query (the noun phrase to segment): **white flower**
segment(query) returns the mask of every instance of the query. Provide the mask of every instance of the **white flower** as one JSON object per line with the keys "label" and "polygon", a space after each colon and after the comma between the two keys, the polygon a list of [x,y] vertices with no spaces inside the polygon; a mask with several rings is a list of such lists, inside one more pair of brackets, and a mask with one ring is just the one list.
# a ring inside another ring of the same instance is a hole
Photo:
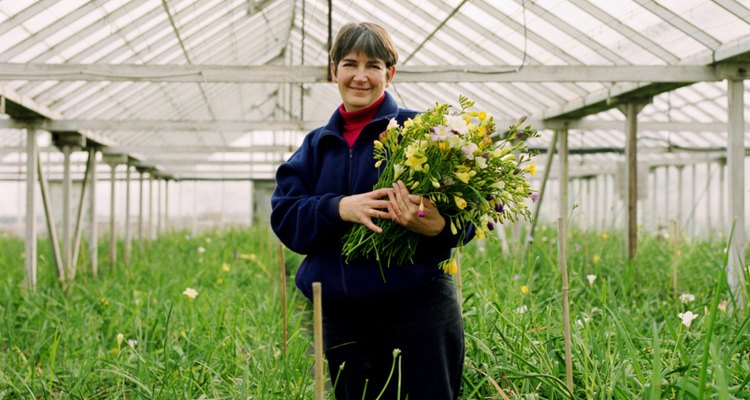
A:
{"label": "white flower", "polygon": [[206,243],[211,243],[212,241],[213,240],[209,237],[206,237],[205,240]]}
{"label": "white flower", "polygon": [[449,128],[443,125],[432,128],[433,133],[430,135],[430,139],[434,141],[444,141],[448,139],[453,135]]}
{"label": "white flower", "polygon": [[584,326],[584,324],[582,320],[580,319],[576,319],[576,324],[579,328],[583,328]]}
{"label": "white flower", "polygon": [[395,118],[391,118],[386,129],[389,130],[394,129],[398,127],[398,123],[396,119]]}
{"label": "white flower", "polygon": [[468,129],[467,124],[463,117],[458,115],[446,115],[445,117],[446,121],[446,125],[452,130],[462,135],[467,133]]}
{"label": "white flower", "polygon": [[474,157],[474,152],[478,150],[478,146],[474,143],[470,142],[464,146],[462,146],[461,150],[464,156],[468,159],[472,160],[476,157]]}
{"label": "white flower", "polygon": [[133,339],[128,339],[127,343],[131,348],[135,348],[136,347],[138,343],[137,340]]}
{"label": "white flower", "polygon": [[523,314],[527,312],[528,311],[528,307],[526,305],[522,305],[522,306],[515,309],[515,312],[519,314]]}
{"label": "white flower", "polygon": [[593,307],[591,310],[591,312],[592,314],[600,311],[601,310],[597,307]]}
{"label": "white flower", "polygon": [[688,312],[678,314],[679,318],[681,318],[682,322],[686,327],[690,328],[692,321],[697,318],[699,314],[694,314],[690,311],[686,311]]}
{"label": "white flower", "polygon": [[189,298],[191,300],[195,299],[197,297],[198,293],[195,289],[187,287],[182,293],[183,294]]}
{"label": "white flower", "polygon": [[116,341],[118,346],[118,350],[121,345],[124,339],[124,335],[122,333],[118,333],[116,337]]}
{"label": "white flower", "polygon": [[520,279],[520,275],[518,274],[514,274],[513,279],[515,281],[521,280]]}
{"label": "white flower", "polygon": [[695,296],[691,294],[687,293],[683,293],[680,297],[680,301],[684,304],[687,304],[694,301],[695,300]]}
{"label": "white flower", "polygon": [[197,248],[198,253],[202,253],[201,254],[206,252],[206,249],[203,247],[201,246]]}
{"label": "white flower", "polygon": [[589,283],[589,285],[593,285],[593,284],[596,279],[596,275],[592,274],[588,274],[586,277]]}

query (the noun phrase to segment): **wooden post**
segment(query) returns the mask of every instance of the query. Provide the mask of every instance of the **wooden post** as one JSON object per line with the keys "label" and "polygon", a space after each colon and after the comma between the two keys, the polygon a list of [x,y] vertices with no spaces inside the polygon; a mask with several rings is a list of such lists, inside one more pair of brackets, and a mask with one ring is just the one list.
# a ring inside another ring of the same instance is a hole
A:
{"label": "wooden post", "polygon": [[620,109],[626,115],[626,171],[627,193],[626,201],[627,207],[626,239],[627,243],[627,255],[629,260],[635,259],[637,249],[637,200],[638,196],[637,187],[637,115],[649,101],[631,101],[624,104]]}
{"label": "wooden post", "polygon": [[131,233],[130,224],[131,206],[130,208],[131,200],[131,167],[130,163],[125,163],[126,171],[125,205],[124,228],[124,261],[126,266],[130,263],[131,253]]}
{"label": "wooden post", "polygon": [[571,342],[569,309],[568,294],[569,287],[568,282],[566,258],[566,238],[565,225],[563,219],[559,217],[558,222],[558,249],[562,280],[562,295],[563,321],[565,353],[566,381],[566,385],[572,396],[573,393],[572,347]]}
{"label": "wooden post", "polygon": [[98,233],[96,217],[97,205],[96,196],[97,174],[97,162],[96,164],[97,150],[95,147],[91,146],[89,149],[89,158],[92,162],[91,166],[90,177],[91,182],[89,192],[89,230],[89,251],[92,274],[95,278],[98,274]]}
{"label": "wooden post", "polygon": [[37,131],[32,128],[27,130],[26,193],[26,210],[25,233],[25,261],[26,287],[32,292],[36,292],[37,278],[37,251],[36,196],[35,183],[37,172],[37,163],[39,151],[37,144]]}
{"label": "wooden post", "polygon": [[745,136],[744,117],[744,81],[740,79],[728,79],[728,115],[729,125],[727,153],[730,186],[729,186],[730,216],[729,220],[734,226],[733,237],[730,246],[727,269],[727,277],[729,286],[740,309],[744,308],[746,292],[745,275],[747,271],[745,265],[746,228],[745,211],[745,147],[744,140]]}
{"label": "wooden post", "polygon": [[559,212],[560,213],[559,218],[563,218],[563,224],[567,226],[568,210],[569,177],[568,170],[568,129],[564,129],[557,132],[558,136],[559,146],[558,156],[559,162]]}
{"label": "wooden post", "polygon": [[316,400],[324,400],[324,378],[322,324],[322,291],[320,282],[313,282],[313,307],[314,329],[314,374],[315,384],[314,384]]}

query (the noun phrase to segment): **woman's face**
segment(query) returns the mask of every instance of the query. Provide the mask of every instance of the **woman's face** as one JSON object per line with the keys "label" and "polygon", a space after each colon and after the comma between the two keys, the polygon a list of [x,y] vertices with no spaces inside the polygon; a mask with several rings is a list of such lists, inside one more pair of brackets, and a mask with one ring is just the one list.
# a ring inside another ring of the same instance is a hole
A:
{"label": "woman's face", "polygon": [[392,80],[395,73],[395,67],[387,68],[383,60],[370,57],[363,53],[356,53],[352,52],[343,57],[336,66],[331,65],[331,73],[338,87],[346,111],[355,111],[363,109],[377,101],[382,95]]}

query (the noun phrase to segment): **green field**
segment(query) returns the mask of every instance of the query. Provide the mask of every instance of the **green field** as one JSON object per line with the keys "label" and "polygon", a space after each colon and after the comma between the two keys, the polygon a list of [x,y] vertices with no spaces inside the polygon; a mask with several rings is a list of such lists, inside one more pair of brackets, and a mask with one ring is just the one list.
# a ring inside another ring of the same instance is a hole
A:
{"label": "green field", "polygon": [[[282,329],[278,241],[265,230],[240,230],[192,236],[177,232],[134,248],[132,264],[111,267],[106,259],[108,245],[101,242],[100,277],[94,277],[84,268],[67,290],[57,284],[48,243],[40,242],[38,291],[32,295],[23,289],[23,241],[0,237],[0,399],[108,399],[112,398],[161,399],[313,399],[312,315],[310,305],[294,287],[292,276],[300,257],[286,250],[288,281],[288,344],[285,352]],[[625,259],[622,238],[615,234],[573,232],[568,256],[575,398],[612,399],[649,399],[750,398],[750,312],[734,309],[723,275],[725,243],[680,241],[679,252],[674,252],[672,240],[642,237],[637,259],[629,265]],[[500,254],[499,245],[490,241],[484,253],[472,242],[462,256],[462,289],[467,352],[462,399],[571,399],[566,389],[560,280],[555,232],[542,230],[528,253],[519,245],[509,254]],[[672,291],[672,267],[676,253],[679,268],[677,296]],[[677,314],[689,311],[698,315],[688,329]],[[199,294],[192,301],[183,291],[193,287]],[[681,294],[693,294],[694,300],[683,304]]]}

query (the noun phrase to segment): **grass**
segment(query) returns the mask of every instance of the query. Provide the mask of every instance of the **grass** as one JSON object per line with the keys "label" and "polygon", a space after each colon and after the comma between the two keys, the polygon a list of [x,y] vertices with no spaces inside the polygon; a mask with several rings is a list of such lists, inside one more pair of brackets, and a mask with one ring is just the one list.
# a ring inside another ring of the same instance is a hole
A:
{"label": "grass", "polygon": [[[135,248],[131,265],[108,266],[106,242],[101,244],[100,276],[95,278],[83,269],[71,287],[62,290],[56,282],[47,243],[40,243],[38,292],[31,295],[23,289],[23,241],[7,237],[0,240],[0,399],[54,398],[77,399],[143,398],[148,399],[308,399],[313,398],[311,306],[293,286],[291,276],[301,257],[286,251],[286,269],[289,276],[288,351],[283,355],[277,243],[265,229],[212,232],[194,237],[175,232]],[[685,305],[672,293],[672,242],[646,236],[641,238],[638,257],[630,263],[624,259],[623,239],[615,233],[574,232],[570,238],[569,277],[575,389],[572,398],[609,399],[707,399],[750,398],[750,313],[742,309],[726,313],[718,310],[722,300],[731,300],[723,275],[724,243],[680,241],[678,293],[692,293],[696,300]],[[473,243],[462,256],[464,308],[467,354],[462,399],[571,399],[565,385],[561,311],[561,283],[554,232],[542,230],[527,253],[518,247],[512,254],[502,254],[493,242],[483,252]],[[689,328],[683,325],[678,314],[689,310],[700,315]],[[193,301],[181,293],[190,286],[199,292]],[[525,285],[531,290],[526,295],[519,289]],[[590,285],[586,275],[597,275]]]}

